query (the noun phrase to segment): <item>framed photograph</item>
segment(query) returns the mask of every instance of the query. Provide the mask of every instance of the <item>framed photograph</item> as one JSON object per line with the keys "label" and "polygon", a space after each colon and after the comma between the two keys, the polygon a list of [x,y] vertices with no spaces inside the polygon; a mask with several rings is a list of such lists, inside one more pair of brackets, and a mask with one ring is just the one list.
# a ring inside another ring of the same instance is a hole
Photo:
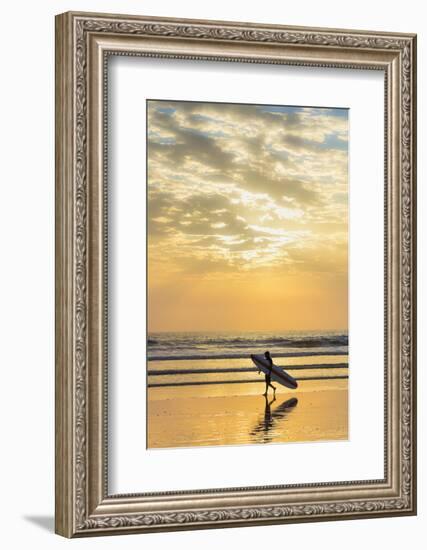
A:
{"label": "framed photograph", "polygon": [[415,197],[416,37],[410,34],[308,28],[69,12],[56,17],[56,533],[68,537],[406,515],[416,514],[416,262]]}

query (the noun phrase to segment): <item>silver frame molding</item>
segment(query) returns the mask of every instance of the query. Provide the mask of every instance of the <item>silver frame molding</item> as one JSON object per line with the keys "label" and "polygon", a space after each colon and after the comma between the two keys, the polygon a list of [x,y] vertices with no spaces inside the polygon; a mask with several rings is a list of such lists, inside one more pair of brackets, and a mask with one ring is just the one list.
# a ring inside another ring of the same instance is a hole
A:
{"label": "silver frame molding", "polygon": [[[416,76],[416,35],[409,34],[289,27],[229,22],[203,21],[70,12],[56,16],[56,511],[56,533],[68,537],[209,528],[406,515],[416,514]],[[107,481],[106,247],[107,61],[110,55],[131,55],[235,62],[289,64],[305,66],[382,70],[385,76],[385,230],[385,323],[386,329],[385,396],[385,479],[344,482],[122,495],[109,495]]]}

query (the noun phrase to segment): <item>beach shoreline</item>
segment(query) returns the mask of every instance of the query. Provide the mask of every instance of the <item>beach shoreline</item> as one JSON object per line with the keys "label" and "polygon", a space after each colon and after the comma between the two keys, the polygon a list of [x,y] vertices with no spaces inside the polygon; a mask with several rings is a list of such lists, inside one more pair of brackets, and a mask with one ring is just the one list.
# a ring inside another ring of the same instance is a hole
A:
{"label": "beach shoreline", "polygon": [[[349,381],[348,336],[346,332],[313,332],[308,332],[198,333],[151,333],[148,337],[147,384],[147,448],[164,448],[296,442],[325,440],[345,440],[348,436],[348,385]],[[259,371],[251,358],[251,353],[263,353],[269,349],[275,365],[282,368],[297,381],[298,386],[294,391],[273,381],[276,388],[275,400],[271,387],[266,401],[263,395],[265,388],[265,375]]]}
{"label": "beach shoreline", "polygon": [[148,400],[147,449],[185,448],[199,446],[241,445],[267,443],[285,443],[348,440],[348,380],[325,380],[320,389],[317,381],[302,382],[297,390],[293,391],[279,386],[274,401],[272,391],[267,400],[262,394],[264,389],[262,378],[259,384],[235,384],[229,392],[229,386],[209,386],[191,387],[173,387],[151,388],[147,390]]}

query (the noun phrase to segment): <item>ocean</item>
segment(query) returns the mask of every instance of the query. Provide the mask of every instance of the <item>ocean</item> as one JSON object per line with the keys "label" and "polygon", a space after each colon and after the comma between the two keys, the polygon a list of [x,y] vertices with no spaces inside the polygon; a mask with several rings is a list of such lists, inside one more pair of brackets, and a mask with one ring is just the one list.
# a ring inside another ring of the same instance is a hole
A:
{"label": "ocean", "polygon": [[147,339],[147,363],[148,387],[184,386],[230,384],[261,382],[250,358],[250,354],[259,354],[269,350],[275,364],[284,367],[298,380],[314,380],[344,378],[348,378],[348,333],[343,331],[331,331],[277,332],[174,332],[150,333]]}

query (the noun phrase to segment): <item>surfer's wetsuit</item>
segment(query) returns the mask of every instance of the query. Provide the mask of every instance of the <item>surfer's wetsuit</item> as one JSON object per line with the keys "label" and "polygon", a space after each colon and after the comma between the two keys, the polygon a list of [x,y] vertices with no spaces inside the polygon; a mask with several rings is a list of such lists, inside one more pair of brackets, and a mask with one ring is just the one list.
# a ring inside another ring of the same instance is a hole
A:
{"label": "surfer's wetsuit", "polygon": [[268,381],[270,384],[271,380],[271,375],[273,363],[271,358],[270,356],[266,356],[266,358],[269,364],[269,373],[265,375],[268,377]]}
{"label": "surfer's wetsuit", "polygon": [[269,385],[272,389],[273,387],[274,393],[276,388],[271,384],[271,375],[273,364],[271,357],[269,352],[266,352],[264,355],[269,364],[269,373],[265,374],[266,386],[266,393],[267,395]]}

